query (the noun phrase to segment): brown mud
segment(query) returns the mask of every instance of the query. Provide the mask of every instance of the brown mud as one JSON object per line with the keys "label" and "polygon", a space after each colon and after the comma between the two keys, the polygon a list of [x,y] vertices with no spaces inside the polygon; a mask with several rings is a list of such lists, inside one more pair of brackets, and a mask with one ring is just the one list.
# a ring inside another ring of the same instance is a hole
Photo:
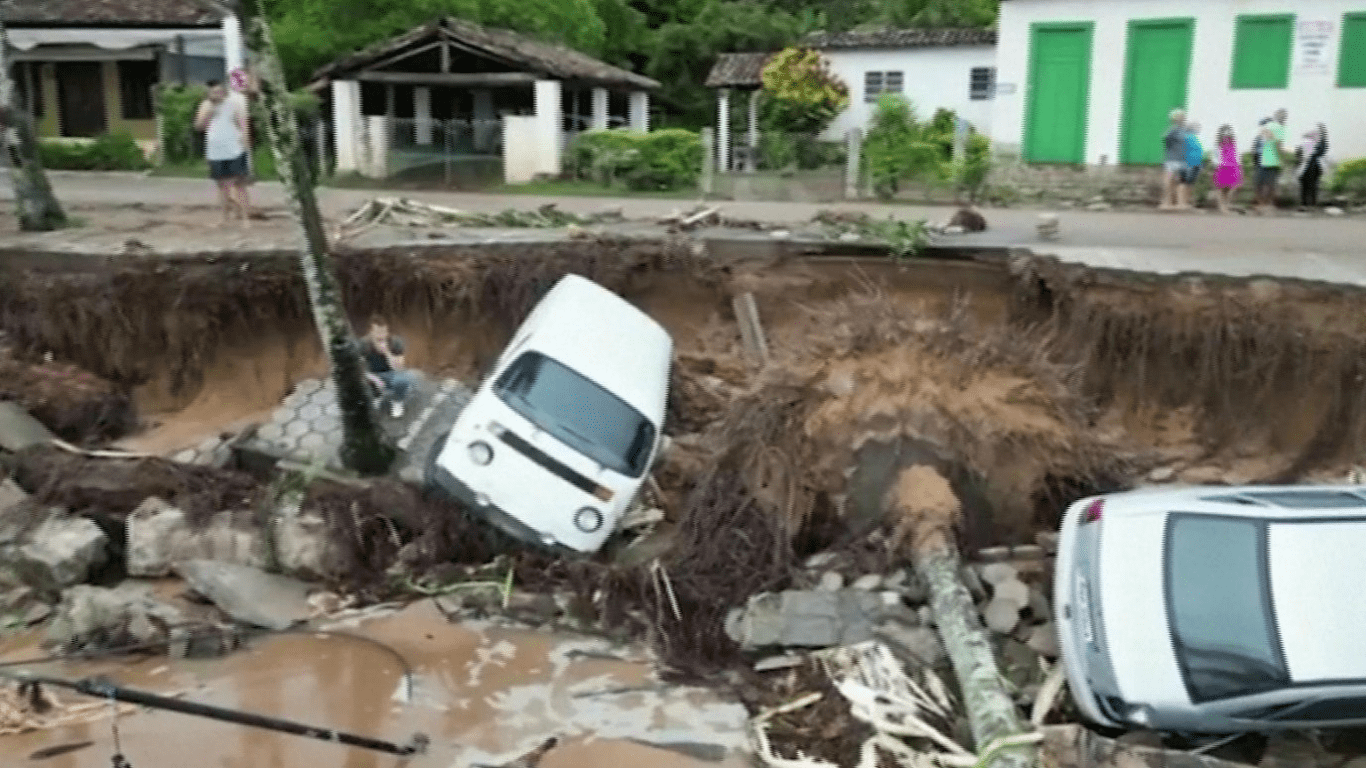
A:
{"label": "brown mud", "polygon": [[[327,629],[365,633],[366,642],[342,635],[285,634],[258,640],[246,650],[221,660],[169,663],[162,657],[139,661],[63,663],[42,668],[44,673],[71,678],[107,673],[121,685],[404,743],[419,731],[432,738],[428,753],[405,761],[392,756],[169,712],[139,711],[118,718],[122,751],[133,766],[185,765],[272,768],[318,765],[372,768],[400,765],[420,768],[503,763],[528,752],[552,735],[562,741],[544,757],[543,766],[571,767],[628,764],[612,762],[621,758],[659,766],[744,765],[733,752],[744,743],[745,710],[704,690],[662,684],[641,652],[597,640],[501,628],[450,624],[431,601],[423,601],[390,615]],[[32,753],[66,744],[91,744],[43,763],[60,768],[108,767],[112,745],[111,719],[105,716],[86,723],[38,730],[0,740],[0,765],[21,765]],[[0,651],[0,661],[32,657],[36,650],[21,640]],[[72,692],[55,692],[62,704],[81,704],[90,700]],[[403,669],[386,646],[412,669],[412,694],[409,698]]]}

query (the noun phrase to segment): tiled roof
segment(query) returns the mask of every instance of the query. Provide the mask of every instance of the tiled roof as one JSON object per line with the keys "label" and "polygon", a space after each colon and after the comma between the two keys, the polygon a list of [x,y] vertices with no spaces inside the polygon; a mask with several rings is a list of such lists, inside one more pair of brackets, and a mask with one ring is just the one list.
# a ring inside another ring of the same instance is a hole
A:
{"label": "tiled roof", "polygon": [[816,33],[805,39],[804,44],[819,49],[885,48],[942,47],[976,45],[995,45],[998,36],[994,29],[980,28],[923,28],[919,29],[890,29],[833,33]]}
{"label": "tiled roof", "polygon": [[706,87],[715,88],[756,88],[762,85],[761,75],[764,67],[774,54],[770,53],[726,53],[719,56],[710,71],[705,83]]}
{"label": "tiled roof", "polygon": [[422,43],[444,37],[451,40],[470,52],[520,68],[525,71],[565,80],[575,80],[640,89],[656,89],[660,84],[653,79],[613,66],[565,46],[547,43],[504,29],[488,28],[456,18],[445,18],[366,48],[323,67],[315,74],[313,86],[317,86],[328,80],[349,76],[406,49],[419,47]]}
{"label": "tiled roof", "polygon": [[53,26],[117,26],[140,27],[174,26],[195,27],[218,26],[223,14],[208,0],[0,0],[0,12],[7,25],[24,26],[48,25]]}

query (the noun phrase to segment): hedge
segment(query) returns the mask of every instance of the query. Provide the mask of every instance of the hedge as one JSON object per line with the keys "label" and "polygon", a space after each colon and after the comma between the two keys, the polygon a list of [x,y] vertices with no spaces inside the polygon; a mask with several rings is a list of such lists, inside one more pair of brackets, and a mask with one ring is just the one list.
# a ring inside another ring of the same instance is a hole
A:
{"label": "hedge", "polygon": [[695,186],[700,176],[703,152],[700,136],[695,132],[682,129],[666,129],[647,133],[624,130],[591,131],[579,135],[571,145],[567,172],[572,178],[597,181],[610,187],[621,181],[628,189],[644,191],[676,190]]}
{"label": "hedge", "polygon": [[1332,193],[1345,196],[1356,202],[1366,202],[1366,158],[1356,158],[1339,163],[1334,172],[1330,188]]}
{"label": "hedge", "polygon": [[132,171],[147,170],[151,165],[130,132],[122,131],[104,135],[87,142],[43,140],[39,143],[40,158],[44,167],[53,170],[103,171]]}

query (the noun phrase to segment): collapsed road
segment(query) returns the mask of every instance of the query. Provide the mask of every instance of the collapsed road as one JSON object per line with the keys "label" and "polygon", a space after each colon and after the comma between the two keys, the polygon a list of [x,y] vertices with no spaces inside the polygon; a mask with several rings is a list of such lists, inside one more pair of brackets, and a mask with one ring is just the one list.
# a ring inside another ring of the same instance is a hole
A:
{"label": "collapsed road", "polygon": [[[1350,473],[1362,446],[1360,290],[1263,280],[1123,278],[1020,253],[990,262],[827,258],[716,261],[684,239],[585,237],[551,244],[479,247],[436,244],[341,251],[341,278],[354,315],[386,314],[409,343],[409,361],[435,379],[476,380],[537,297],[564,273],[582,274],[622,295],[667,327],[678,346],[666,430],[672,442],[646,500],[657,511],[601,558],[579,562],[506,551],[453,507],[396,480],[362,482],[307,467],[244,465],[237,437],[324,370],[291,254],[64,264],[8,271],[0,285],[5,394],[62,439],[2,442],[8,481],[0,544],[16,567],[4,605],[12,624],[36,627],[16,637],[7,657],[33,656],[36,641],[101,657],[70,663],[76,673],[113,672],[122,684],[394,740],[418,730],[434,736],[427,764],[503,763],[562,733],[543,764],[603,764],[605,754],[716,764],[753,749],[756,732],[772,756],[853,766],[879,733],[836,688],[879,657],[865,643],[883,644],[916,686],[941,687],[952,706],[919,705],[936,735],[907,739],[921,753],[973,745],[927,586],[906,555],[927,505],[887,503],[908,467],[944,478],[959,503],[944,528],[969,562],[962,572],[968,603],[980,612],[1019,718],[1039,713],[1044,756],[1067,753],[1058,730],[1076,717],[1047,674],[1058,652],[1049,617],[1050,537],[1066,504],[1089,493],[1163,482],[1340,481]],[[283,616],[236,615],[181,598],[174,565],[201,557],[302,579],[278,585]],[[272,627],[322,628],[343,620],[417,662],[412,702],[393,701],[397,680],[362,650],[302,634],[251,638],[189,653],[181,627],[210,631],[242,621]],[[88,740],[107,748],[109,719],[47,727],[39,716],[0,743],[7,758]],[[216,753],[222,763],[299,765],[343,758],[315,747],[244,736]],[[119,718],[124,751],[140,768],[206,737],[197,727],[163,748],[153,742],[168,722],[146,713]],[[216,661],[111,663],[103,654],[126,645],[196,656],[242,648]],[[287,490],[301,499],[284,530],[268,525]],[[70,751],[71,765],[102,765],[108,753]],[[611,638],[573,646],[568,632]],[[516,630],[484,627],[490,619],[536,629]],[[347,766],[382,764],[347,753]]]}

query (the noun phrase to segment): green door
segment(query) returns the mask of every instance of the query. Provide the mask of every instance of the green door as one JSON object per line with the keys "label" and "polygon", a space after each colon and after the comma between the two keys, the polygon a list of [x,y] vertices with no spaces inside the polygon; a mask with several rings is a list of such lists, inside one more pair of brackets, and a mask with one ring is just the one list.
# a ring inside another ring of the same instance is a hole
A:
{"label": "green door", "polygon": [[1032,162],[1083,163],[1085,158],[1086,134],[1093,24],[1087,23],[1063,23],[1059,24],[1036,24],[1032,26],[1024,150],[1025,159]]}
{"label": "green door", "polygon": [[1194,19],[1132,20],[1129,27],[1120,152],[1120,162],[1127,164],[1159,164],[1164,159],[1162,138],[1168,127],[1170,110],[1186,107],[1193,36]]}

